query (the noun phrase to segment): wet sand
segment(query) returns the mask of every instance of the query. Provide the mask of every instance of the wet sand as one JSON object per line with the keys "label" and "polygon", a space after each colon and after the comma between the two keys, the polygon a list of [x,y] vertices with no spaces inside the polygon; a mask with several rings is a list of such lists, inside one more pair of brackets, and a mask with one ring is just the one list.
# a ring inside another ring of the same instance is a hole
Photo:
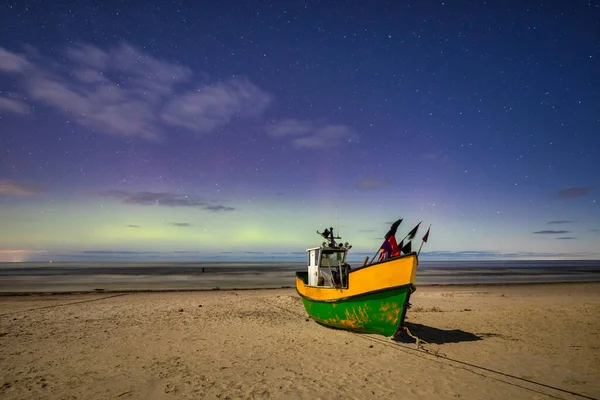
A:
{"label": "wet sand", "polygon": [[512,399],[581,398],[567,392],[600,399],[600,283],[452,286],[417,287],[406,321],[411,333],[424,341],[419,349],[413,339],[400,342],[380,336],[359,334],[326,328],[308,319],[295,289],[148,293],[104,293],[14,296],[0,296],[0,397],[8,399],[37,398],[61,399],[228,398],[265,398],[344,399],[421,398]]}

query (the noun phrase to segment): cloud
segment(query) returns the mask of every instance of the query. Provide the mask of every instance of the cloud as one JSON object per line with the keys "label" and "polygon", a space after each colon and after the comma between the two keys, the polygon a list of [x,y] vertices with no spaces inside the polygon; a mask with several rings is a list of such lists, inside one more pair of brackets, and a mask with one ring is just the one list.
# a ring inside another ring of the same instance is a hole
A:
{"label": "cloud", "polygon": [[204,209],[215,212],[226,211],[231,211],[235,210],[235,208],[221,205],[207,205],[209,206],[205,206]]}
{"label": "cloud", "polygon": [[236,208],[216,204],[212,204],[208,201],[202,198],[193,197],[181,194],[162,192],[154,192],[144,191],[132,193],[120,190],[108,190],[97,194],[104,197],[110,197],[120,199],[123,203],[132,205],[147,206],[187,207],[195,207],[204,209],[210,211],[232,211]]}
{"label": "cloud", "polygon": [[127,225],[127,227],[132,228],[140,228],[140,226],[138,225],[133,225],[129,224],[131,225]]}
{"label": "cloud", "polygon": [[544,230],[540,231],[532,232],[535,234],[565,234],[570,232],[571,231],[561,230]]}
{"label": "cloud", "polygon": [[324,121],[302,121],[294,119],[287,119],[268,123],[265,129],[268,135],[277,138],[290,138],[294,146],[300,148],[320,148],[328,146],[337,146],[343,143],[357,142],[358,138],[358,134],[350,127],[342,124],[331,124]]}
{"label": "cloud", "polygon": [[555,239],[559,240],[572,240],[577,238],[574,237],[559,237]]}
{"label": "cloud", "polygon": [[122,199],[124,203],[129,204],[147,206],[155,205],[175,207],[198,207],[205,206],[209,203],[202,199],[189,197],[190,196],[171,193],[157,192],[149,192],[145,191],[133,193],[119,190],[112,190],[98,193],[102,196],[111,197]]}
{"label": "cloud", "polygon": [[29,108],[26,104],[18,100],[11,99],[6,97],[0,97],[0,110],[6,110],[15,113],[20,114],[24,114],[28,112]]}
{"label": "cloud", "polygon": [[1,47],[0,48],[0,71],[11,73],[19,73],[25,71],[29,66],[28,61],[22,56],[18,54],[10,52]]}
{"label": "cloud", "polygon": [[173,222],[172,225],[178,227],[188,227],[192,226],[192,224],[183,222]]}
{"label": "cloud", "polygon": [[586,196],[591,192],[591,188],[569,188],[558,191],[556,195],[560,198],[571,198],[582,197]]}
{"label": "cloud", "polygon": [[374,190],[379,189],[385,187],[389,185],[390,181],[384,178],[368,178],[357,181],[356,186],[357,190]]}
{"label": "cloud", "polygon": [[428,153],[422,153],[421,156],[424,159],[432,161],[440,158],[440,153],[430,152]]}
{"label": "cloud", "polygon": [[567,220],[558,220],[554,221],[549,221],[548,224],[564,224],[573,223],[577,221]]}
{"label": "cloud", "polygon": [[600,230],[598,229],[591,229],[588,231],[593,232],[600,232]]}
{"label": "cloud", "polygon": [[591,255],[588,253],[567,253],[522,252],[506,253],[494,251],[432,251],[430,252],[423,252],[421,257],[425,256],[433,258],[444,259],[495,259],[502,260],[500,259],[539,258],[545,258],[549,257],[567,259],[573,257],[585,257]]}
{"label": "cloud", "polygon": [[358,232],[363,233],[372,233],[377,231],[374,229],[361,229],[363,230],[358,230]]}
{"label": "cloud", "polygon": [[148,254],[160,254],[160,252],[156,251],[122,251],[102,250],[88,250],[80,252],[83,254],[110,254],[127,255]]}
{"label": "cloud", "polygon": [[0,194],[22,196],[43,194],[47,191],[44,187],[33,184],[23,182],[19,182],[14,180],[4,179],[5,180],[0,179]]}
{"label": "cloud", "polygon": [[209,132],[227,124],[235,117],[247,117],[261,114],[271,101],[271,96],[264,92],[247,80],[234,79],[227,82],[221,82],[211,85],[206,85],[196,90],[183,94],[167,103],[161,115],[162,120],[174,126],[179,126],[201,133]]}
{"label": "cloud", "polygon": [[[197,133],[207,133],[222,127],[237,118],[245,118],[261,114],[270,102],[272,97],[246,79],[233,79],[223,82],[206,83],[198,80],[189,68],[153,57],[130,45],[124,43],[112,48],[104,49],[88,44],[80,44],[66,48],[63,56],[55,60],[44,58],[32,49],[27,57],[0,48],[0,72],[16,75],[22,97],[44,104],[82,125],[106,134],[127,137],[138,137],[151,140],[161,139],[168,130],[167,126],[183,128]],[[12,109],[18,106],[11,102]]]}

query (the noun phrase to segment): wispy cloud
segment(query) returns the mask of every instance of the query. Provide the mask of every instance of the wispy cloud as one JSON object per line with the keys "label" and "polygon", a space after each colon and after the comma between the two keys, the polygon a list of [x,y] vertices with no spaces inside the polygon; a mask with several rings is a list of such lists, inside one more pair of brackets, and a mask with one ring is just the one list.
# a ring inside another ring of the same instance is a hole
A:
{"label": "wispy cloud", "polygon": [[557,197],[562,198],[571,198],[582,197],[586,196],[591,193],[591,189],[589,188],[580,187],[578,188],[569,188],[563,189],[559,191],[556,193]]}
{"label": "wispy cloud", "polygon": [[358,138],[358,134],[349,126],[342,124],[335,124],[329,123],[323,120],[318,121],[314,121],[290,119],[286,119],[267,123],[266,132],[271,136],[277,138],[289,138],[294,146],[300,148],[321,148],[327,146],[336,146],[345,143],[357,142]]}
{"label": "wispy cloud", "polygon": [[548,224],[565,224],[574,223],[577,221],[567,220],[557,220],[555,221],[549,221]]}
{"label": "wispy cloud", "polygon": [[187,207],[195,207],[204,209],[208,211],[233,211],[235,208],[213,203],[205,199],[176,193],[142,191],[133,193],[120,190],[108,190],[110,191],[98,192],[100,196],[120,199],[123,203],[132,205],[147,206]]}
{"label": "wispy cloud", "polygon": [[127,225],[127,227],[132,228],[140,228],[140,227],[139,225],[135,225],[129,224],[131,225]]}
{"label": "wispy cloud", "polygon": [[35,195],[43,194],[47,191],[44,187],[34,184],[25,182],[21,182],[13,180],[3,179],[5,180],[0,179],[0,194],[20,196]]}
{"label": "wispy cloud", "polygon": [[383,188],[389,185],[390,181],[384,178],[368,178],[364,179],[357,180],[356,187],[359,190],[373,190]]}
{"label": "wispy cloud", "polygon": [[500,260],[505,259],[510,259],[557,258],[567,259],[575,257],[587,257],[592,255],[588,253],[544,252],[522,252],[506,253],[494,251],[433,251],[429,252],[423,252],[422,256],[440,259],[471,259],[475,260],[480,259],[496,259]]}
{"label": "wispy cloud", "polygon": [[25,71],[29,67],[30,67],[29,63],[23,55],[18,54],[8,51],[0,46],[0,71],[8,73],[19,73]]}
{"label": "wispy cloud", "polygon": [[172,225],[178,227],[191,227],[192,225],[193,224],[182,222],[173,222]]}
{"label": "wispy cloud", "polygon": [[26,104],[21,101],[13,99],[6,97],[0,97],[0,110],[4,110],[9,111],[13,113],[20,114],[24,114],[28,112],[29,108]]}
{"label": "wispy cloud", "polygon": [[[128,137],[138,137],[155,140],[163,137],[167,130],[165,125],[181,127],[194,132],[206,133],[222,127],[237,118],[244,118],[260,114],[270,102],[272,97],[246,79],[235,79],[208,83],[200,81],[188,67],[156,58],[128,44],[123,43],[113,48],[104,49],[88,44],[81,44],[66,48],[62,56],[55,60],[44,58],[34,49],[25,56],[0,48],[0,71],[17,79],[22,96],[51,107],[82,125],[107,134]],[[22,105],[4,102],[4,108],[9,107],[13,110],[22,110]]]}
{"label": "wispy cloud", "polygon": [[175,207],[200,207],[209,204],[203,199],[190,197],[186,195],[162,192],[153,192],[145,191],[132,193],[120,190],[109,190],[111,191],[100,192],[100,196],[112,197],[120,199],[127,204],[147,206],[157,205]]}
{"label": "wispy cloud", "polygon": [[559,240],[573,240],[577,238],[574,237],[559,237],[555,239]]}
{"label": "wispy cloud", "polygon": [[432,161],[441,159],[443,157],[441,153],[433,152],[426,152],[428,153],[423,153],[419,156],[421,156],[421,158]]}
{"label": "wispy cloud", "polygon": [[128,255],[149,254],[160,254],[160,252],[156,251],[122,251],[102,250],[88,250],[80,252],[83,254],[109,254]]}
{"label": "wispy cloud", "polygon": [[167,103],[161,114],[162,120],[170,124],[183,127],[201,133],[209,132],[227,124],[235,117],[248,117],[261,114],[271,101],[271,96],[261,90],[246,79],[233,79],[226,82],[220,82],[210,85],[205,85],[194,91],[183,94]]}
{"label": "wispy cloud", "polygon": [[563,230],[544,230],[540,231],[532,232],[535,234],[565,234],[570,232],[571,231]]}
{"label": "wispy cloud", "polygon": [[219,205],[208,205],[203,208],[209,211],[217,212],[224,211],[231,211],[235,210],[235,208],[227,206]]}

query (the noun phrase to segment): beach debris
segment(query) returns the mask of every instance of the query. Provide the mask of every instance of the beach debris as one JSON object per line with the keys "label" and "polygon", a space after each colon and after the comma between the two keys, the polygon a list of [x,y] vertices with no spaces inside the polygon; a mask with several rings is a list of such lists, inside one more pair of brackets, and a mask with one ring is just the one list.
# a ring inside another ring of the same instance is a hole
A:
{"label": "beach debris", "polygon": [[170,393],[175,391],[175,387],[169,382],[167,382],[163,389],[165,393]]}
{"label": "beach debris", "polygon": [[178,310],[180,313],[185,311],[184,310],[183,308],[182,308],[181,308]]}

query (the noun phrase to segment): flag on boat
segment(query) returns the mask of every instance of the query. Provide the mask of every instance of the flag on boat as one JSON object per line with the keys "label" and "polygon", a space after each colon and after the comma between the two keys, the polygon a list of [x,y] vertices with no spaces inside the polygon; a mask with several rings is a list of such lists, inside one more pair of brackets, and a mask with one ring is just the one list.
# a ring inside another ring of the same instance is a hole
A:
{"label": "flag on boat", "polygon": [[427,242],[429,237],[430,229],[430,227],[429,227],[426,233],[423,237],[422,240],[423,242]]}
{"label": "flag on boat", "polygon": [[395,235],[399,226],[403,219],[401,217],[391,225],[390,230],[386,233],[384,241],[380,247],[379,251],[381,252],[380,256],[378,261],[382,261],[387,258],[396,256],[400,255],[400,251],[396,241]]}
{"label": "flag on boat", "polygon": [[386,240],[390,238],[391,236],[395,236],[395,235],[400,224],[403,220],[404,219],[400,218],[391,225],[390,230],[386,233],[385,238]]}
{"label": "flag on boat", "polygon": [[409,241],[413,239],[415,236],[421,223],[420,221],[414,229],[413,227],[413,231],[412,229],[407,236],[407,237]]}
{"label": "flag on boat", "polygon": [[[407,254],[411,252],[412,248],[411,241],[415,236],[421,223],[420,221],[406,236],[401,242],[401,245],[399,246],[401,254]],[[407,240],[407,241],[406,245],[403,245],[405,240]]]}
{"label": "flag on boat", "polygon": [[407,254],[411,252],[411,241],[410,241],[401,249],[402,253]]}
{"label": "flag on boat", "polygon": [[419,255],[424,243],[426,243],[428,240],[430,232],[431,224],[430,224],[428,229],[425,235],[424,236],[423,235],[422,242],[419,249],[417,253],[417,255]]}

